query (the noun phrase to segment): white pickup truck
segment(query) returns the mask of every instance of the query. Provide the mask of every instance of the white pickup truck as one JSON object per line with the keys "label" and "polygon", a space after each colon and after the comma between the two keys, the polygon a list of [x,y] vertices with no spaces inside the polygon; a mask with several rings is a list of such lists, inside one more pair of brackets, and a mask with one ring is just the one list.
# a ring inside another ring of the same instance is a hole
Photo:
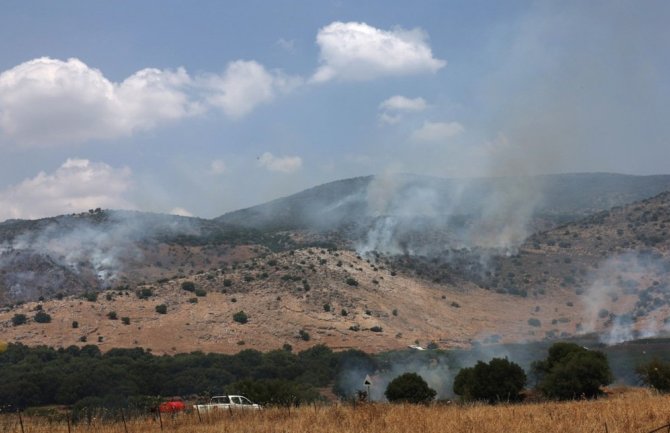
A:
{"label": "white pickup truck", "polygon": [[213,396],[208,404],[193,405],[197,412],[203,413],[220,410],[261,410],[261,406],[252,402],[244,396],[236,395],[222,395],[220,396]]}

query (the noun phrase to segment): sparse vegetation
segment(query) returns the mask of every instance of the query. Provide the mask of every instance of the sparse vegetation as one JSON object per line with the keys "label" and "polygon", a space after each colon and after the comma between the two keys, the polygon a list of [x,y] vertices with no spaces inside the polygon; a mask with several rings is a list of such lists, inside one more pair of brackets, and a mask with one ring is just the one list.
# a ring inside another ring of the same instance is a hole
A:
{"label": "sparse vegetation", "polygon": [[243,310],[239,311],[233,315],[233,320],[238,323],[242,324],[246,324],[248,321],[248,316]]}
{"label": "sparse vegetation", "polygon": [[160,314],[166,314],[167,312],[167,306],[164,304],[160,304],[155,307],[155,311]]}

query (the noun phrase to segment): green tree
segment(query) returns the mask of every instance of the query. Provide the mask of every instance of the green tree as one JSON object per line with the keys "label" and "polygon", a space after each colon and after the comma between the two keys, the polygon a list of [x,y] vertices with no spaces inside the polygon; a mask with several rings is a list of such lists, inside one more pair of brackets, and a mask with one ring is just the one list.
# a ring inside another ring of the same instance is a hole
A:
{"label": "green tree", "polygon": [[38,311],[34,317],[34,321],[38,323],[50,323],[51,321],[51,316],[47,313],[43,311]]}
{"label": "green tree", "polygon": [[661,392],[665,393],[670,391],[670,363],[664,362],[656,358],[649,362],[641,365],[636,368],[636,372],[645,385],[649,386]]}
{"label": "green tree", "polygon": [[612,382],[612,374],[606,357],[603,352],[588,349],[573,343],[558,342],[550,347],[548,356],[545,360],[533,363],[532,369],[539,380],[538,388],[546,397],[562,400],[582,398],[594,398],[602,394],[601,387]]}
{"label": "green tree", "polygon": [[391,402],[419,404],[420,403],[426,404],[432,400],[436,395],[436,391],[430,388],[424,379],[419,375],[415,373],[404,373],[394,379],[389,383],[385,392],[386,398]]}
{"label": "green tree", "polygon": [[522,400],[520,393],[523,389],[526,382],[526,374],[519,365],[504,358],[494,358],[488,363],[480,361],[473,367],[461,369],[454,380],[453,391],[467,401],[473,400],[493,403]]}
{"label": "green tree", "polygon": [[243,311],[239,311],[233,315],[233,320],[238,323],[242,324],[246,324],[248,321],[248,315]]}

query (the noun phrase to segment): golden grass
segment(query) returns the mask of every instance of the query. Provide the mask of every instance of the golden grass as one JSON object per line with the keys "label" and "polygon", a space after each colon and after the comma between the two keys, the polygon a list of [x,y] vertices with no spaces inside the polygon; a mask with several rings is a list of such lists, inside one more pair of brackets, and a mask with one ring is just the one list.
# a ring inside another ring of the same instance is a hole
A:
{"label": "golden grass", "polygon": [[[428,407],[419,406],[379,404],[359,405],[305,406],[297,409],[275,408],[252,413],[223,413],[199,419],[197,414],[183,414],[173,419],[169,416],[163,416],[163,431],[181,433],[317,433],[323,432],[352,433],[356,432],[387,433],[401,432],[454,433],[467,432],[478,433],[583,432],[616,433],[647,432],[670,422],[670,396],[658,396],[644,390],[636,390],[605,399],[594,401],[581,401],[489,406],[485,405],[436,405]],[[24,420],[25,433],[68,433],[67,423],[56,423],[33,418]],[[72,427],[71,432],[112,433],[125,433],[123,422],[105,423],[94,421],[91,425],[81,424]],[[128,433],[160,433],[161,429],[158,419],[147,418],[127,421]],[[7,415],[0,419],[0,429],[5,432],[20,432],[17,415]]]}

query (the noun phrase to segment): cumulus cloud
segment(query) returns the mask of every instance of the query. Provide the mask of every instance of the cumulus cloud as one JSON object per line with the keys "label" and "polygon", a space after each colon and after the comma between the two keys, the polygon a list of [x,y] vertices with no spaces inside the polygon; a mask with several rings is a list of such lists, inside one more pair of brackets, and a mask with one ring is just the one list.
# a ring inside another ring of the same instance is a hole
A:
{"label": "cumulus cloud", "polygon": [[302,159],[298,156],[291,156],[275,157],[271,152],[266,152],[257,159],[260,166],[266,168],[267,170],[285,173],[292,173],[300,169],[302,165]]}
{"label": "cumulus cloud", "polygon": [[160,123],[172,121],[200,112],[199,104],[191,100],[184,90],[192,81],[184,69],[170,70],[142,69],[120,83],[111,82],[99,71],[74,58],[64,61],[43,57],[26,62],[0,73],[0,136],[23,145],[38,145],[43,146],[67,142],[81,142],[94,139],[107,139],[130,134],[135,131],[153,128]]}
{"label": "cumulus cloud", "polygon": [[430,122],[426,121],[423,125],[411,134],[411,140],[418,142],[436,142],[443,141],[461,134],[465,129],[459,122]]}
{"label": "cumulus cloud", "polygon": [[103,208],[128,209],[135,207],[123,197],[132,186],[132,173],[128,167],[116,168],[101,162],[92,162],[86,159],[68,159],[52,174],[41,172],[34,177],[0,191],[0,220],[15,218],[39,218],[60,214],[80,212],[99,207]]}
{"label": "cumulus cloud", "polygon": [[427,34],[421,29],[406,30],[398,28],[389,31],[376,28],[364,23],[352,22],[334,22],[322,28],[318,33],[316,41],[320,49],[320,66],[312,78],[314,82],[323,82],[334,79],[349,80],[369,80],[382,76],[394,76],[422,73],[434,73],[446,65],[446,61],[434,58],[432,51],[427,42]]}
{"label": "cumulus cloud", "polygon": [[222,109],[225,114],[233,118],[239,118],[247,114],[259,105],[272,101],[278,93],[284,93],[288,92],[300,84],[301,80],[296,77],[289,77],[279,71],[269,71],[262,65],[254,61],[238,60],[229,64],[225,72],[221,75],[212,75],[200,80],[209,93],[208,99],[209,103]]}
{"label": "cumulus cloud", "polygon": [[424,99],[419,97],[415,98],[409,98],[398,94],[387,99],[380,103],[379,108],[380,112],[379,119],[381,123],[390,124],[394,124],[400,121],[404,113],[413,112],[420,112],[426,109],[428,105]]}
{"label": "cumulus cloud", "polygon": [[399,95],[395,95],[382,102],[379,106],[380,110],[389,111],[398,111],[419,112],[424,110],[428,107],[426,102],[422,97],[410,98]]}

